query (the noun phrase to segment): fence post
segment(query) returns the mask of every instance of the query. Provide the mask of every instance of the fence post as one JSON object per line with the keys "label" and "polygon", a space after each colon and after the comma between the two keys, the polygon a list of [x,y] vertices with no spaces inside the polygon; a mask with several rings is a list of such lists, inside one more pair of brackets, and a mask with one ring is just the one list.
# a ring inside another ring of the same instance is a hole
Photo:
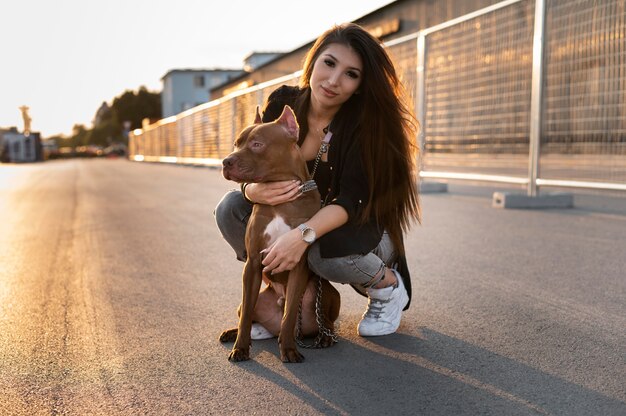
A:
{"label": "fence post", "polygon": [[[236,138],[237,133],[238,135],[237,126],[237,101],[235,97],[234,97],[232,98],[231,99],[231,114],[232,118],[231,129],[231,133],[228,139],[229,139],[232,144]],[[226,156],[225,155],[220,157],[222,158]]]}
{"label": "fence post", "polygon": [[259,88],[257,91],[257,105],[258,105],[260,112],[263,108],[264,103],[263,96],[263,90]]}
{"label": "fence post", "polygon": [[536,197],[538,192],[537,181],[539,173],[539,162],[542,128],[543,85],[543,73],[545,26],[545,0],[535,0],[535,13],[533,43],[532,79],[531,90],[530,124],[529,139],[529,177],[527,195],[531,197]]}
{"label": "fence post", "polygon": [[535,12],[533,44],[532,83],[530,111],[529,154],[529,174],[527,195],[517,195],[513,193],[497,192],[493,193],[492,206],[499,208],[569,208],[573,206],[573,195],[565,193],[557,193],[549,195],[538,195],[537,179],[539,174],[539,162],[542,126],[543,88],[543,57],[545,30],[545,0],[535,0]]}
{"label": "fence post", "polygon": [[421,156],[423,155],[425,142],[425,62],[426,49],[425,35],[421,31],[417,38],[417,61],[416,74],[417,78],[415,96],[415,111],[417,119],[419,123],[418,143]]}
{"label": "fence post", "polygon": [[[420,155],[418,169],[418,175],[422,173],[423,167],[425,145],[425,135],[426,115],[425,102],[426,76],[425,72],[426,58],[426,35],[423,31],[419,31],[417,39],[417,54],[416,77],[415,106],[415,111],[416,117],[419,123],[419,132],[417,137]],[[434,193],[447,192],[448,188],[446,183],[438,182],[424,182],[420,177],[419,184],[419,189],[420,193]]]}

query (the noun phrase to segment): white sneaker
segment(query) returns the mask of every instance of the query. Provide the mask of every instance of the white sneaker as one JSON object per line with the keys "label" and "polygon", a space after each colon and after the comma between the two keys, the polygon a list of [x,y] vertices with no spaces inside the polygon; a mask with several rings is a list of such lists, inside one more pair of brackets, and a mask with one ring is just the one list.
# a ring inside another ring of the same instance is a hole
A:
{"label": "white sneaker", "polygon": [[275,337],[276,336],[269,331],[265,328],[265,327],[258,323],[252,323],[251,330],[251,339],[254,340],[261,340],[270,339]]}
{"label": "white sneaker", "polygon": [[395,275],[398,283],[396,287],[391,286],[381,289],[367,288],[369,299],[368,307],[357,327],[358,334],[361,336],[379,336],[394,333],[399,327],[402,315],[402,311],[407,304],[409,300],[408,294],[404,286],[403,280],[396,270],[391,269]]}

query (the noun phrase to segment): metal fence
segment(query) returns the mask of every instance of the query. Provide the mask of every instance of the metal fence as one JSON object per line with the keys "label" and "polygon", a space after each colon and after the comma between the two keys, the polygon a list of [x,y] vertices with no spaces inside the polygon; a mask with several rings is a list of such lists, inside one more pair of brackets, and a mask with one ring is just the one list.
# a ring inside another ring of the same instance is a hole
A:
{"label": "metal fence", "polygon": [[[621,196],[626,189],[626,8],[624,0],[507,0],[467,15],[385,44],[396,66],[421,123],[420,141],[423,150],[421,176],[427,178],[502,182],[525,186],[533,196],[539,187],[551,186],[612,191]],[[231,94],[133,132],[130,138],[130,155],[135,160],[170,162],[190,164],[218,164],[231,150],[235,135],[253,120],[255,105],[261,105],[274,89],[283,84],[296,85],[301,72],[296,73]]]}
{"label": "metal fence", "polygon": [[296,85],[300,76],[299,72],[245,89],[186,111],[131,132],[129,140],[129,152],[131,159],[138,161],[162,162],[203,165],[221,165],[221,160],[233,150],[233,141],[239,131],[253,122],[256,104],[261,106],[269,94],[280,85]]}

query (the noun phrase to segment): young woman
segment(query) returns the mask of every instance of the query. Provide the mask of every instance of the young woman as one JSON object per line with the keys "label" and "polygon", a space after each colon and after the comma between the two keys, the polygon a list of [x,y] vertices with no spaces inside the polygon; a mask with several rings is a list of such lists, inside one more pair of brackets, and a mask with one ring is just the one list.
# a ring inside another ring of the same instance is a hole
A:
{"label": "young woman", "polygon": [[[304,224],[279,237],[266,253],[263,263],[266,272],[279,272],[292,269],[308,248],[308,266],[318,275],[332,282],[350,284],[370,300],[356,331],[362,336],[375,336],[393,333],[399,327],[402,311],[409,307],[411,292],[411,284],[404,253],[403,234],[420,215],[417,187],[417,168],[416,123],[405,101],[393,64],[379,41],[358,25],[345,24],[331,29],[318,38],[306,57],[299,87],[282,86],[270,95],[264,108],[263,121],[268,122],[277,118],[285,105],[290,105],[295,111],[300,127],[299,145],[322,197],[322,209]],[[241,191],[230,191],[219,203],[215,212],[217,224],[224,237],[235,250],[240,261],[245,259],[244,234],[252,203],[276,205],[298,198],[300,194],[300,183],[286,182],[243,184]],[[257,325],[252,329],[264,333],[264,327]]]}

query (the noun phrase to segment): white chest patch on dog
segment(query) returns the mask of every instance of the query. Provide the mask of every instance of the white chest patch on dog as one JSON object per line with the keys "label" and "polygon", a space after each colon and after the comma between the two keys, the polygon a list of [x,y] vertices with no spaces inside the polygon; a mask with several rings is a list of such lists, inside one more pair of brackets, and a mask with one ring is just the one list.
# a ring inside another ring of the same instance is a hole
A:
{"label": "white chest patch on dog", "polygon": [[268,246],[272,244],[279,236],[291,230],[291,228],[285,221],[282,216],[277,215],[267,226],[264,233],[266,237],[269,237]]}

